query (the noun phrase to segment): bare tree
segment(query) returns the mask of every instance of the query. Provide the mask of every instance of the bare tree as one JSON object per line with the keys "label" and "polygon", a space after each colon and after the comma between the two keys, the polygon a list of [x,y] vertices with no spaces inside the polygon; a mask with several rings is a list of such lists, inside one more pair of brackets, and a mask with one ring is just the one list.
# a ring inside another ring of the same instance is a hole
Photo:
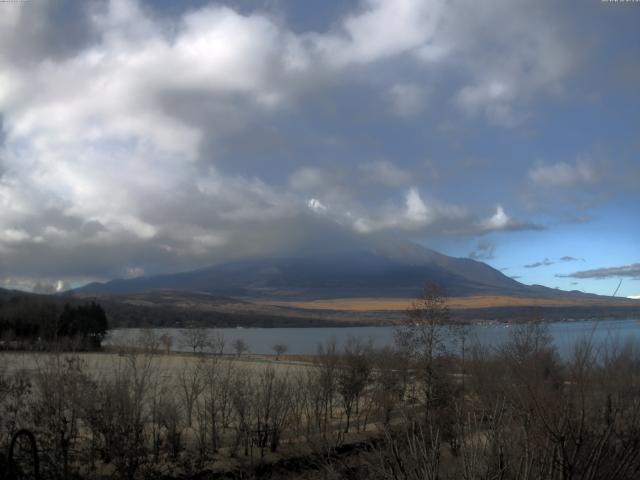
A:
{"label": "bare tree", "polygon": [[145,328],[140,331],[138,338],[138,342],[146,352],[152,353],[156,353],[159,349],[161,343],[160,339],[153,329],[149,328]]}
{"label": "bare tree", "polygon": [[280,356],[287,352],[288,348],[286,344],[280,343],[275,343],[272,348],[274,351],[276,355],[276,360],[280,360],[279,359]]}
{"label": "bare tree", "polygon": [[181,331],[182,342],[183,346],[190,348],[194,353],[201,352],[211,344],[208,330],[202,327],[192,326]]}
{"label": "bare tree", "polygon": [[374,479],[435,480],[441,479],[441,441],[437,431],[425,431],[426,427],[416,426],[394,436],[389,430],[385,431],[384,441],[381,446],[374,446],[373,451],[364,458],[369,467],[367,470]]}
{"label": "bare tree", "polygon": [[449,328],[453,341],[459,349],[461,372],[463,392],[466,372],[465,366],[466,357],[471,330],[468,324],[461,322],[453,322],[455,323],[450,323]]}
{"label": "bare tree", "polygon": [[149,462],[145,428],[151,418],[154,402],[150,402],[150,392],[157,391],[156,386],[159,380],[158,371],[153,362],[153,355],[148,352],[144,355],[130,354],[115,360],[109,374],[95,382],[90,400],[85,403],[84,421],[91,434],[93,447],[99,452],[104,463],[114,463],[118,478],[134,479],[142,466]]}
{"label": "bare tree", "polygon": [[371,368],[368,354],[370,349],[362,345],[362,343],[353,337],[350,337],[345,346],[343,358],[343,365],[338,374],[337,385],[337,390],[341,397],[346,419],[345,433],[349,432],[351,418],[354,407],[357,413],[360,397],[369,382],[371,372]]}
{"label": "bare tree", "polygon": [[192,427],[193,408],[204,388],[203,381],[203,367],[199,362],[194,364],[187,359],[184,363],[182,368],[178,376],[178,381],[181,393],[184,400],[184,405],[186,416],[186,422],[188,427]]}
{"label": "bare tree", "polygon": [[235,375],[234,362],[222,360],[216,357],[209,357],[203,364],[203,375],[204,387],[201,397],[201,401],[197,403],[198,423],[198,439],[200,451],[204,454],[210,446],[213,452],[217,452],[221,444],[224,430],[230,427],[232,412],[231,398]]}
{"label": "bare tree", "polygon": [[389,426],[393,412],[396,407],[402,400],[409,381],[407,377],[408,366],[406,356],[399,352],[390,348],[386,348],[378,351],[373,355],[373,368],[375,371],[373,378],[373,390],[372,395],[380,416],[385,427]]}
{"label": "bare tree", "polygon": [[39,437],[43,456],[42,461],[44,469],[52,476],[67,478],[72,474],[72,468],[78,459],[78,447],[81,440],[81,397],[88,391],[89,383],[88,377],[84,374],[85,364],[77,355],[52,354],[47,356],[43,363],[38,362],[38,370],[36,375],[37,385],[35,400],[32,405],[33,419],[39,427],[40,433]]}
{"label": "bare tree", "polygon": [[238,338],[233,342],[232,346],[237,355],[238,356],[242,356],[241,355],[249,350],[249,346],[248,345],[244,339]]}
{"label": "bare tree", "polygon": [[436,398],[437,371],[436,358],[445,352],[445,340],[446,332],[444,328],[449,322],[450,318],[446,295],[443,288],[436,284],[427,284],[422,295],[413,302],[408,310],[405,322],[397,327],[395,332],[396,344],[414,360],[417,367],[418,377],[422,384],[425,405],[428,411]]}
{"label": "bare tree", "polygon": [[333,417],[334,398],[336,394],[337,384],[338,357],[337,352],[337,344],[335,338],[330,338],[325,345],[321,344],[318,345],[318,352],[316,357],[316,361],[320,366],[318,374],[315,379],[317,383],[317,391],[319,403],[319,427],[323,437],[327,437],[330,423]]}
{"label": "bare tree", "polygon": [[251,381],[252,377],[247,370],[236,371],[231,390],[231,403],[233,407],[235,418],[234,426],[236,431],[235,440],[231,450],[231,455],[235,456],[239,448],[243,447],[245,456],[249,455],[250,440],[251,420],[252,393],[254,389]]}
{"label": "bare tree", "polygon": [[169,395],[162,399],[159,405],[159,409],[158,424],[164,429],[166,440],[169,446],[171,458],[176,461],[182,449],[182,439],[184,431],[184,425],[183,412],[180,404],[173,396]]}
{"label": "bare tree", "polygon": [[271,364],[265,370],[260,373],[254,387],[255,398],[253,404],[254,434],[263,457],[265,448],[269,447],[272,452],[276,451],[279,445],[283,429],[289,412],[291,399],[289,382],[286,375],[278,375]]}
{"label": "bare tree", "polygon": [[212,352],[216,355],[223,355],[225,346],[226,345],[226,341],[223,335],[219,332],[215,332],[211,337],[209,342]]}
{"label": "bare tree", "polygon": [[163,347],[166,355],[168,355],[171,351],[171,350],[173,343],[173,338],[169,335],[165,333],[166,334],[162,334],[159,338],[160,343]]}

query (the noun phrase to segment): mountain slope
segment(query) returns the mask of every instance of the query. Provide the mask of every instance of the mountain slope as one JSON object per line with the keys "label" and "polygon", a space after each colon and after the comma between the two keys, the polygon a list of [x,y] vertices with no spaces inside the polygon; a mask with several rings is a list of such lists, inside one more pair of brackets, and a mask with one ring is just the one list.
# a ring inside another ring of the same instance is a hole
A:
{"label": "mountain slope", "polygon": [[116,280],[104,283],[92,283],[75,291],[84,294],[130,294],[163,289],[210,293],[229,296],[250,298],[309,299],[356,297],[381,297],[412,298],[419,294],[425,283],[436,282],[445,287],[450,296],[502,294],[507,295],[554,295],[551,289],[537,290],[519,283],[486,264],[471,259],[450,257],[412,243],[376,239],[358,249],[349,248],[341,252],[296,255],[234,261],[183,273]]}

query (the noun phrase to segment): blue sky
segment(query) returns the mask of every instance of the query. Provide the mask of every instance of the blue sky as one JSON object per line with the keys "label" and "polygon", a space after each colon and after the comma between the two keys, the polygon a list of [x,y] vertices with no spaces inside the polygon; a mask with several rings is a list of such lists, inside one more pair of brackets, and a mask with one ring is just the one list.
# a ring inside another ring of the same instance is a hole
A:
{"label": "blue sky", "polygon": [[395,234],[451,255],[473,256],[524,282],[611,295],[622,278],[619,295],[640,295],[640,223],[636,212],[640,203],[640,3],[497,0],[492,2],[417,0],[365,0],[349,2],[239,1],[230,2],[149,0],[61,1],[0,3],[0,286],[49,291],[96,280],[184,270],[236,258],[289,253],[318,233],[312,225],[353,231],[356,236]]}

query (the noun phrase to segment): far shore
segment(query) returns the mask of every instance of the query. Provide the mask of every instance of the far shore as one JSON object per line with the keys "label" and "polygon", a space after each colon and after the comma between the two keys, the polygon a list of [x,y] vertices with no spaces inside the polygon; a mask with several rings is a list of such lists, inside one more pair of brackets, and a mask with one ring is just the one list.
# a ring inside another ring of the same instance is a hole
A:
{"label": "far shore", "polygon": [[[626,306],[640,308],[640,301],[626,298],[591,297],[578,300],[570,298],[542,298],[503,296],[471,296],[467,297],[450,297],[447,302],[448,306],[453,310],[513,307],[615,307]],[[412,299],[402,298],[336,298],[334,299],[326,299],[295,301],[267,301],[261,303],[277,306],[316,310],[362,312],[383,311],[404,311],[412,306]]]}

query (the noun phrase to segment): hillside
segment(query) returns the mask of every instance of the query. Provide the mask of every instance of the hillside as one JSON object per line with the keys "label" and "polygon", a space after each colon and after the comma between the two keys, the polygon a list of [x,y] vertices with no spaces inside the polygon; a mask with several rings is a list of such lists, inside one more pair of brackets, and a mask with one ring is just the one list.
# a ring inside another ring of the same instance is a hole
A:
{"label": "hillside", "polygon": [[158,290],[200,292],[241,298],[294,300],[363,297],[415,298],[427,282],[434,282],[443,286],[450,296],[486,295],[539,296],[557,296],[553,290],[529,287],[510,278],[486,264],[471,259],[450,257],[412,243],[375,240],[356,250],[351,248],[336,252],[316,254],[303,254],[296,252],[286,256],[242,260],[219,264],[191,271],[174,274],[115,280],[104,283],[92,283],[76,290],[79,294],[132,294]]}
{"label": "hillside", "polygon": [[[362,298],[297,301],[269,300],[241,300],[202,293],[193,293],[181,291],[158,290],[128,295],[98,295],[97,299],[108,314],[112,327],[182,327],[195,324],[212,327],[289,327],[389,325],[406,319],[406,309],[411,305],[411,298]],[[493,321],[557,320],[599,318],[640,318],[640,302],[627,299],[614,299],[594,296],[578,300],[570,297],[544,298],[517,297],[469,296],[465,297],[449,297],[448,302],[453,320],[462,322]]]}
{"label": "hillside", "polygon": [[454,258],[415,244],[387,238],[374,238],[361,245],[346,243],[344,247],[327,251],[291,251],[290,255],[232,261],[182,273],[115,280],[104,283],[93,283],[67,293],[75,297],[98,297],[117,326],[155,325],[160,326],[181,326],[193,322],[213,326],[296,326],[369,324],[392,323],[402,318],[412,299],[418,297],[426,283],[435,282],[445,287],[454,318],[462,320],[513,320],[535,318],[559,319],[601,317],[636,317],[640,315],[640,301],[557,290],[537,285],[524,285],[484,263],[467,258]]}

